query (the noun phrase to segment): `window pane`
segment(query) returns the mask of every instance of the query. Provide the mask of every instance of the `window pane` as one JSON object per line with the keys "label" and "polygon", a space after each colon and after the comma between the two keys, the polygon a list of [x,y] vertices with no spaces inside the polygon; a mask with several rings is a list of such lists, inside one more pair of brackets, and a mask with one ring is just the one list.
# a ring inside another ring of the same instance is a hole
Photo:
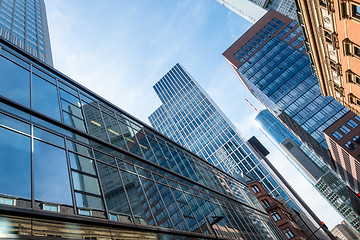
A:
{"label": "window pane", "polygon": [[34,139],[34,163],[35,197],[36,199],[50,202],[67,204],[72,205],[71,193],[69,179],[66,157],[65,151],[61,149]]}
{"label": "window pane", "polygon": [[27,106],[30,106],[30,83],[29,72],[21,67],[0,56],[0,62],[1,82],[2,84],[0,90],[0,94],[4,96],[20,103]]}
{"label": "window pane", "polygon": [[34,137],[38,138],[44,141],[46,141],[53,144],[58,145],[62,147],[64,147],[64,138],[56,135],[54,134],[39,128],[35,127],[34,128]]}
{"label": "window pane", "polygon": [[107,206],[109,211],[117,213],[123,215],[118,219],[121,221],[132,222],[132,218],[129,205],[125,194],[125,190],[120,177],[119,173],[117,169],[98,162],[97,167],[98,165],[99,174],[104,193]]}
{"label": "window pane", "polygon": [[76,190],[82,191],[94,194],[100,195],[100,190],[97,178],[96,178],[79,173],[73,171],[72,174],[73,178],[74,188]]}
{"label": "window pane", "polygon": [[129,199],[130,203],[134,216],[137,220],[138,223],[142,224],[155,225],[154,221],[152,217],[150,209],[146,200],[146,198],[143,192],[138,178],[136,175],[123,171],[121,171],[121,173],[124,183]]}
{"label": "window pane", "polygon": [[71,168],[84,172],[86,172],[95,175],[96,173],[94,163],[94,161],[90,159],[73,153],[69,153]]}
{"label": "window pane", "polygon": [[75,193],[75,196],[77,207],[84,207],[88,208],[97,209],[103,210],[104,208],[103,203],[101,198],[79,193]]}
{"label": "window pane", "polygon": [[6,115],[0,113],[0,124],[1,126],[5,126],[27,134],[30,134],[30,125],[26,123],[20,121]]}
{"label": "window pane", "polygon": [[37,76],[33,74],[32,77],[32,108],[42,113],[55,119],[60,120],[60,112],[59,107],[57,90],[56,86]]}
{"label": "window pane", "polygon": [[0,160],[0,193],[15,196],[31,199],[31,174],[30,155],[31,151],[30,138],[25,136],[3,128],[0,128],[0,151],[1,155]]}

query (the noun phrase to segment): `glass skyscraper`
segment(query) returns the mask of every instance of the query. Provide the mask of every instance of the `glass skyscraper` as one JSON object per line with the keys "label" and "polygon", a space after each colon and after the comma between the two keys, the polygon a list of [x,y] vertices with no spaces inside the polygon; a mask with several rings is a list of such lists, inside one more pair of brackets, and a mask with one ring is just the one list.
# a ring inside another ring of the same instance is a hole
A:
{"label": "glass skyscraper", "polygon": [[331,168],[336,169],[327,151],[328,148],[323,134],[324,130],[347,112],[346,108],[330,97],[322,96],[316,76],[312,74],[309,59],[305,51],[304,38],[301,31],[301,27],[294,21],[275,11],[271,10],[223,53],[230,65],[238,75],[240,79],[254,96],[258,99],[292,131],[301,140],[310,148]]}
{"label": "glass skyscraper", "polygon": [[244,141],[235,127],[221,111],[207,94],[180,64],[177,64],[155,84],[154,89],[163,103],[154,113],[149,116],[149,120],[154,128],[201,156],[209,162],[236,177],[243,173],[250,177],[259,181],[272,196],[280,200],[286,201],[290,206],[303,213],[309,216],[294,195],[285,186],[277,176],[260,156]]}
{"label": "glass skyscraper", "polygon": [[280,122],[269,110],[265,109],[260,112],[255,119],[259,122],[261,126],[264,130],[283,149],[300,170],[310,181],[313,184],[323,197],[325,197],[328,201],[338,212],[345,219],[358,231],[360,231],[360,218],[356,208],[356,204],[352,203],[352,198],[356,198],[351,191],[342,180],[337,177],[319,158],[316,154],[315,154]]}
{"label": "glass skyscraper", "polygon": [[0,70],[1,74],[0,107],[0,238],[19,237],[53,239],[155,239],[168,240],[189,239],[200,240],[219,237],[229,239],[285,239],[271,220],[253,194],[246,185],[169,139],[89,90],[13,45],[9,45],[5,40],[0,39]]}
{"label": "glass skyscraper", "polygon": [[294,20],[297,20],[295,0],[236,0],[217,0],[217,1],[237,14],[241,16],[250,22],[253,23],[257,22],[267,11],[272,9],[277,11],[286,16]]}
{"label": "glass skyscraper", "polygon": [[53,65],[52,58],[49,34],[48,29],[45,5],[43,0],[0,0],[0,37],[5,39],[31,54],[31,55],[52,66]]}

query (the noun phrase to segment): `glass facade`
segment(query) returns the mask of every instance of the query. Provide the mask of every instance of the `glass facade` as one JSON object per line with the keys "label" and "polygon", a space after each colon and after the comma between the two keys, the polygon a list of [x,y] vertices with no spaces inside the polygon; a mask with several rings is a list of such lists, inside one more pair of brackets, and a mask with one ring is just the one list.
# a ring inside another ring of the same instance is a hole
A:
{"label": "glass facade", "polygon": [[180,64],[176,64],[160,81],[155,84],[154,89],[163,103],[149,118],[153,127],[194,152],[198,154],[212,164],[234,176],[244,173],[260,182],[271,195],[277,198],[284,199],[290,206],[299,210],[297,204],[275,175],[261,158],[249,148],[236,129],[206,93],[186,71]]}
{"label": "glass facade", "polygon": [[[7,86],[7,91],[0,91],[0,197],[0,209],[12,205],[17,209],[32,210],[31,217],[48,215],[55,220],[58,216],[69,215],[68,219],[75,219],[80,222],[84,219],[95,222],[99,221],[110,226],[131,226],[158,232],[171,232],[180,236],[190,236],[189,239],[203,239],[215,235],[236,239],[283,239],[281,234],[249,189],[244,184],[165,137],[110,103],[71,80],[55,70],[38,62],[28,61],[28,56],[16,49],[11,49],[0,43],[0,68],[3,74],[0,80],[3,86]],[[221,221],[213,225],[209,224],[216,215],[224,217]],[[182,237],[160,237],[156,235],[155,239],[186,239]],[[15,223],[16,232],[21,234],[21,229]],[[32,221],[32,227],[35,231],[36,224]],[[61,237],[68,236],[64,233],[59,233]],[[54,236],[54,232],[47,235]]]}
{"label": "glass facade", "polygon": [[44,0],[0,0],[0,36],[21,48],[34,56],[52,66],[52,59],[49,34],[48,30]]}
{"label": "glass facade", "polygon": [[[279,145],[284,142],[287,138],[291,138],[295,144],[299,147],[298,150],[305,154],[312,163],[308,165],[300,159],[297,159],[297,164],[302,164],[303,168],[308,169],[314,167],[320,170],[324,173],[330,170],[321,159],[305,144],[300,140],[282,123],[267,109],[266,109],[259,112],[255,119],[261,126],[268,135]],[[303,156],[294,154],[292,156],[295,158],[300,158]],[[315,164],[316,166],[311,165]],[[286,143],[285,146],[286,148]]]}
{"label": "glass facade", "polygon": [[[325,129],[346,113],[349,110],[343,106],[331,97],[326,97],[322,96],[317,78],[311,71],[309,59],[305,52],[301,30],[296,21],[292,21],[280,14],[275,12],[269,12],[266,16],[272,20],[265,23],[265,20],[258,24],[259,31],[253,33],[254,37],[262,39],[247,56],[243,57],[236,53],[233,53],[234,59],[229,60],[235,65],[240,78],[254,95],[275,115],[305,143],[323,159],[331,168],[331,161],[329,155],[325,152],[328,148],[323,133]],[[237,42],[245,41],[241,37]],[[240,50],[243,43],[238,46]]]}

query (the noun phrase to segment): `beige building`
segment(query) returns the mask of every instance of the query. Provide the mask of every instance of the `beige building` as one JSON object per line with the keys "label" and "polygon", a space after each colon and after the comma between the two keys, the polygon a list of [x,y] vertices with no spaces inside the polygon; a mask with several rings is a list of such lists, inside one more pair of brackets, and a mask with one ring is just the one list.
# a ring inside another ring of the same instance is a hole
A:
{"label": "beige building", "polygon": [[313,71],[317,74],[323,95],[327,96],[331,96],[357,114],[360,114],[360,30],[360,0],[296,0],[298,9],[298,16],[304,32],[307,50],[312,62]]}
{"label": "beige building", "polygon": [[342,222],[334,227],[331,231],[335,237],[336,236],[338,239],[343,240],[356,240],[360,239],[359,234],[356,233],[351,227],[351,226],[344,221],[342,221]]}

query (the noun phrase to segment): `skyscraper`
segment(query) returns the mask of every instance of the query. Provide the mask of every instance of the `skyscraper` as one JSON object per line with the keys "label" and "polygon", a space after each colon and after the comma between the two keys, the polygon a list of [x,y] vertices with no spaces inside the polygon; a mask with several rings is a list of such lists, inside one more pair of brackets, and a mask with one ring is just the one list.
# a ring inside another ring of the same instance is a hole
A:
{"label": "skyscraper", "polygon": [[[346,186],[345,182],[341,181],[332,170],[331,170],[320,160],[318,156],[314,153],[282,124],[268,109],[262,111],[257,115],[256,119],[260,124],[266,133],[280,145],[282,149],[290,158],[299,169],[316,188],[332,205],[354,228],[360,231],[359,225],[360,221],[358,206],[359,206],[357,196]],[[346,181],[344,173],[338,176]],[[349,186],[353,187],[354,182]],[[348,112],[345,116],[352,113]],[[337,161],[341,164],[341,161]],[[340,120],[344,118],[343,116]]]}
{"label": "skyscraper", "polygon": [[149,117],[152,126],[175,141],[181,144],[201,156],[209,162],[236,177],[238,175],[243,173],[259,181],[272,196],[276,198],[283,199],[292,207],[301,212],[304,211],[296,197],[285,187],[285,185],[260,156],[259,154],[251,150],[250,146],[243,140],[235,126],[227,118],[207,94],[180,64],[177,64],[155,84],[154,89],[159,97],[163,104],[152,114]]}
{"label": "skyscraper", "polygon": [[273,1],[265,0],[216,0],[220,3],[242,17],[243,17],[250,22],[253,23],[257,22],[267,11],[272,9],[294,20],[297,20],[295,0],[271,0]]}
{"label": "skyscraper", "polygon": [[275,11],[271,10],[223,53],[228,62],[251,93],[258,99],[293,132],[296,136],[319,156],[330,168],[336,169],[327,151],[328,147],[323,134],[324,130],[349,110],[330,97],[322,96],[316,76],[312,74],[309,59],[305,52],[304,38],[301,32],[301,27],[294,21]]}
{"label": "skyscraper", "polygon": [[161,240],[222,238],[241,239],[284,239],[279,230],[274,224],[246,185],[187,150],[140,121],[46,64],[32,57],[24,51],[0,38],[0,70],[1,74],[0,109],[0,237],[9,238],[14,237],[44,239],[157,239]]}
{"label": "skyscraper", "polygon": [[0,36],[20,48],[31,54],[31,55],[52,66],[53,65],[49,34],[44,0],[0,0]]}

